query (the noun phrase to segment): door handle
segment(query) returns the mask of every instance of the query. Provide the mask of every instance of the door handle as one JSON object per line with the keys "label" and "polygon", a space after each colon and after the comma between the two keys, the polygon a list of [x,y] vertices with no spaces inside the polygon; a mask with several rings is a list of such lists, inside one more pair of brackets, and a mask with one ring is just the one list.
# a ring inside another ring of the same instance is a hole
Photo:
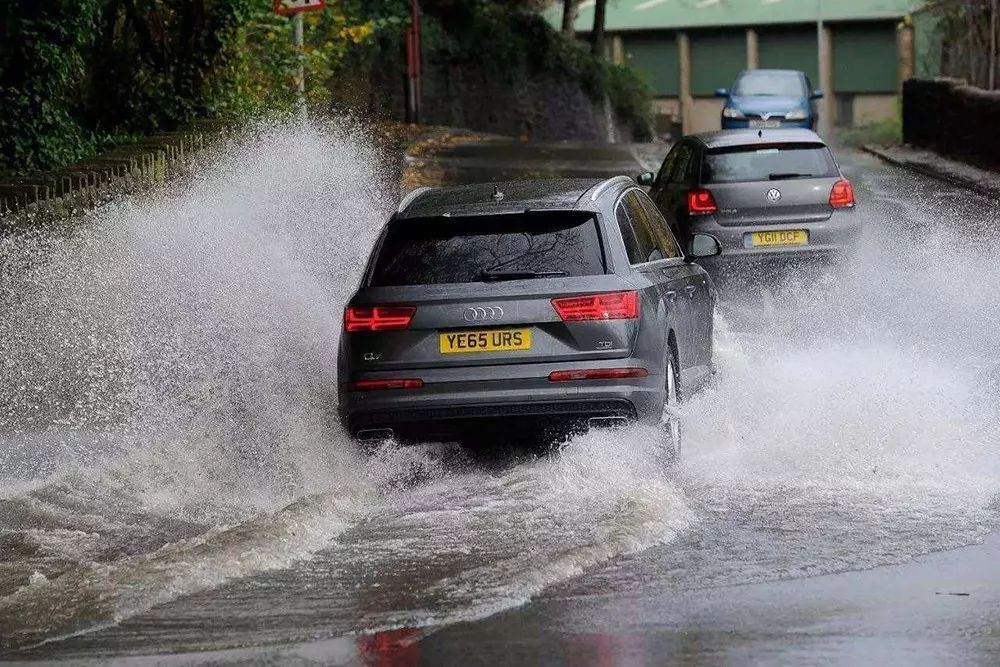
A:
{"label": "door handle", "polygon": [[676,295],[676,291],[672,290],[670,290],[665,293],[666,298],[671,302],[675,301]]}
{"label": "door handle", "polygon": [[685,290],[690,298],[693,298],[697,288],[694,286],[689,285],[685,287]]}

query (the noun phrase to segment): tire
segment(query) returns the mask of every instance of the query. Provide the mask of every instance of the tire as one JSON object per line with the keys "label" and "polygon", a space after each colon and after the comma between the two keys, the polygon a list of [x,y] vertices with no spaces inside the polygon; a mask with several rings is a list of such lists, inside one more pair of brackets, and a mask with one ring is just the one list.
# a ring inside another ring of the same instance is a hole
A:
{"label": "tire", "polygon": [[683,431],[678,409],[681,398],[679,387],[679,378],[674,351],[670,348],[665,371],[666,383],[666,392],[660,425],[663,431],[664,452],[669,463],[680,459],[682,451]]}

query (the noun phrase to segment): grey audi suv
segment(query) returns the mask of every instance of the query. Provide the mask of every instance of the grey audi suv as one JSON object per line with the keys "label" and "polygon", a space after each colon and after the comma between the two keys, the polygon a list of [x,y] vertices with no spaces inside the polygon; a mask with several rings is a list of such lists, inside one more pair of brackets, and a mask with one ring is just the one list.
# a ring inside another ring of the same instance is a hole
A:
{"label": "grey audi suv", "polygon": [[457,441],[470,444],[540,435],[550,441],[580,427],[612,426],[634,421],[661,426],[668,453],[680,448],[680,423],[672,405],[704,384],[711,373],[715,289],[708,275],[693,260],[718,254],[720,245],[712,236],[696,236],[685,253],[650,199],[630,177],[605,180],[528,181],[416,190],[405,198],[377,240],[358,290],[346,303],[339,355],[339,412],[346,430],[360,440]]}
{"label": "grey audi suv", "polygon": [[855,249],[861,234],[860,216],[856,215],[853,187],[843,174],[830,149],[816,133],[805,129],[737,130],[690,135],[682,138],[668,154],[658,173],[643,173],[637,181],[650,187],[649,193],[677,237],[683,242],[698,232],[712,235],[721,242],[725,257],[707,264],[710,270],[718,264],[745,265],[773,261],[831,259]]}

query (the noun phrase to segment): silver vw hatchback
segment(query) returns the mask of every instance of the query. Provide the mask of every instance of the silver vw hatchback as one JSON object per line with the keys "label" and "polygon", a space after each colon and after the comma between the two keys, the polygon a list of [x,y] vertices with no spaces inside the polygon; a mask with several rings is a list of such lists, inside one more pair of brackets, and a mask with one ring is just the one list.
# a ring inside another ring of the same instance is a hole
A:
{"label": "silver vw hatchback", "polygon": [[346,430],[361,440],[394,438],[400,441],[512,442],[524,436],[554,439],[582,426],[613,426],[634,420],[662,426],[671,452],[680,447],[680,425],[671,406],[707,381],[712,363],[713,311],[716,297],[712,281],[694,259],[718,254],[718,241],[700,236],[685,253],[648,197],[631,178],[617,177],[606,181],[580,180],[514,182],[417,191],[408,196],[381,232],[357,292],[346,303],[339,357],[339,411]]}
{"label": "silver vw hatchback", "polygon": [[854,191],[828,147],[816,133],[804,129],[764,130],[736,130],[692,135],[682,138],[667,156],[657,175],[649,172],[639,177],[676,235],[683,242],[696,233],[712,234],[722,243],[725,265],[745,265],[756,260],[811,260],[837,257],[854,249],[861,237],[860,217],[855,214]]}

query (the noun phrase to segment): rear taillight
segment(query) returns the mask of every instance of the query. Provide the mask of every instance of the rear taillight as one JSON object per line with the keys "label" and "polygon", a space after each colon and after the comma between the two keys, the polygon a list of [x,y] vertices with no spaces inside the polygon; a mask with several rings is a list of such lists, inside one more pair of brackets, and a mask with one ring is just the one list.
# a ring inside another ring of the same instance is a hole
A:
{"label": "rear taillight", "polygon": [[855,203],[852,184],[847,179],[841,179],[834,184],[830,193],[829,204],[834,208],[842,208],[853,207]]}
{"label": "rear taillight", "polygon": [[689,214],[694,215],[700,215],[713,214],[718,212],[718,207],[711,192],[706,189],[695,189],[688,192],[687,198],[688,210]]}
{"label": "rear taillight", "polygon": [[628,291],[591,295],[560,298],[552,299],[552,305],[563,321],[610,320],[621,319],[635,319],[639,317],[639,294],[635,291]]}
{"label": "rear taillight", "polygon": [[559,382],[583,380],[603,380],[637,378],[644,378],[648,376],[647,370],[642,368],[612,368],[610,369],[588,369],[561,371],[553,371],[549,376],[549,380],[553,382]]}
{"label": "rear taillight", "polygon": [[408,328],[417,309],[413,307],[383,306],[374,307],[347,307],[344,312],[344,328],[346,332],[362,332],[404,330]]}
{"label": "rear taillight", "polygon": [[344,390],[352,392],[359,391],[394,390],[403,389],[421,389],[425,385],[421,379],[379,379],[377,380],[363,380],[350,383],[343,385]]}

